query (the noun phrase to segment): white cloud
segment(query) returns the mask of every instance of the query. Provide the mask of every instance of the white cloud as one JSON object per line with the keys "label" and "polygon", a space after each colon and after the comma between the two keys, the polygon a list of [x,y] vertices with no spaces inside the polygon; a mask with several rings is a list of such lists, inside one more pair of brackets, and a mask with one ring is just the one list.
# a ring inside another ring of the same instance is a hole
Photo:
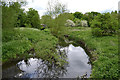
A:
{"label": "white cloud", "polygon": [[[95,11],[100,12],[107,11],[118,10],[118,3],[120,0],[58,0],[60,1],[64,4],[66,4],[68,9],[70,12],[74,12],[78,11],[83,13],[88,12]],[[47,7],[47,4],[49,0],[28,0],[30,1],[26,0],[28,1],[28,5],[25,7],[24,7],[27,11],[28,9],[26,8],[33,8],[37,10],[38,10],[38,11],[41,17],[45,12]]]}

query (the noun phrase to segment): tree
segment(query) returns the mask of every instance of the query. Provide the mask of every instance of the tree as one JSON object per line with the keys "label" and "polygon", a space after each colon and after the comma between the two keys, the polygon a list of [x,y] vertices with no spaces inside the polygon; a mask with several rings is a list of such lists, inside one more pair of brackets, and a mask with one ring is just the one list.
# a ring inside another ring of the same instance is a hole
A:
{"label": "tree", "polygon": [[58,15],[69,11],[67,9],[66,7],[67,6],[61,3],[57,0],[58,1],[51,0],[48,2],[48,6],[47,10],[46,15],[49,15],[53,18],[57,17]]}
{"label": "tree", "polygon": [[53,34],[54,35],[59,38],[59,37],[63,37],[63,35],[67,34],[67,28],[65,26],[66,21],[68,18],[68,16],[64,16],[67,14],[61,14],[59,15],[54,19],[52,23],[54,24],[51,26],[51,31]]}
{"label": "tree", "polygon": [[17,16],[18,10],[19,8],[20,10],[20,4],[16,3],[18,2],[15,3],[11,2],[7,3],[3,2],[2,5],[2,28],[4,29],[8,29],[9,28],[10,29],[16,27],[14,26],[17,20],[18,14]]}
{"label": "tree", "polygon": [[75,18],[82,19],[83,18],[83,14],[80,12],[76,12],[73,14]]}
{"label": "tree", "polygon": [[91,11],[93,12],[88,12],[83,15],[83,19],[86,20],[87,20],[89,28],[91,26],[90,22],[96,17],[94,16],[101,15],[99,12],[95,12]]}
{"label": "tree", "polygon": [[42,25],[43,24],[48,25],[46,26],[50,28],[51,26],[52,17],[48,15],[43,15],[40,21]]}
{"label": "tree", "polygon": [[40,29],[40,18],[38,13],[39,12],[32,8],[29,8],[29,11],[27,13],[27,24],[29,25],[30,24],[33,28],[37,28]]}
{"label": "tree", "polygon": [[[5,29],[13,29],[15,27],[19,27],[20,26],[20,22],[19,17],[20,13],[24,11],[25,10],[21,9],[21,6],[23,6],[27,3],[25,2],[1,2],[2,8],[2,28]],[[22,21],[22,20],[21,19],[21,21]]]}
{"label": "tree", "polygon": [[20,9],[18,14],[17,21],[15,24],[15,27],[26,27],[27,15],[24,11],[24,9]]}
{"label": "tree", "polygon": [[67,18],[70,18],[70,14],[67,13],[68,9],[67,11],[66,5],[63,4],[58,1],[58,0],[55,2],[53,0],[48,2],[48,6],[47,10],[46,15],[51,16],[52,19],[50,20],[49,25],[51,31],[53,35],[54,35],[59,38],[62,36],[63,38],[64,33],[65,35],[67,31],[65,25]]}

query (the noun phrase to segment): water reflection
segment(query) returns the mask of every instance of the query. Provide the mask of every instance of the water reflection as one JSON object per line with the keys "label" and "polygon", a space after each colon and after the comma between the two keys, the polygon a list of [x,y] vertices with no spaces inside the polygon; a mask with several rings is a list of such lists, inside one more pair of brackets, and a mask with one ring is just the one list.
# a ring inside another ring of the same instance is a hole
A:
{"label": "water reflection", "polygon": [[57,64],[52,63],[51,65],[48,61],[43,61],[40,59],[34,58],[30,58],[28,61],[29,64],[26,64],[24,61],[24,60],[18,63],[18,68],[19,66],[20,70],[24,71],[23,72],[16,75],[15,77],[28,78],[56,78],[62,76],[67,72],[66,68],[67,64],[61,67],[56,65]]}
{"label": "water reflection", "polygon": [[67,67],[67,73],[69,73],[65,76],[63,77],[68,78],[74,78],[79,76],[80,78],[83,74],[87,73],[87,76],[85,77],[90,77],[91,70],[91,66],[92,65],[88,64],[89,60],[88,54],[87,56],[84,50],[84,49],[79,46],[80,47],[74,47],[71,43],[68,48],[66,47],[64,48],[68,50],[68,57],[69,67]]}
{"label": "water reflection", "polygon": [[[66,47],[58,46],[57,51],[59,54],[61,59],[68,62],[69,63],[64,63],[63,66],[59,66],[58,63],[60,62],[56,62],[56,64],[53,60],[53,63],[47,62],[49,61],[43,61],[42,59],[32,58],[28,59],[30,60],[25,61],[23,60],[17,63],[17,68],[18,66],[19,70],[21,70],[20,72],[16,72],[13,77],[20,78],[75,78],[79,76],[80,77],[86,73],[86,76],[87,78],[90,77],[91,70],[91,66],[92,65],[88,64],[89,60],[89,58],[87,54],[85,53],[84,49],[79,46],[78,47],[74,47],[71,43],[70,45]],[[7,75],[11,75],[13,73],[6,73]],[[3,71],[5,71],[4,69]],[[13,71],[15,71],[14,69]]]}

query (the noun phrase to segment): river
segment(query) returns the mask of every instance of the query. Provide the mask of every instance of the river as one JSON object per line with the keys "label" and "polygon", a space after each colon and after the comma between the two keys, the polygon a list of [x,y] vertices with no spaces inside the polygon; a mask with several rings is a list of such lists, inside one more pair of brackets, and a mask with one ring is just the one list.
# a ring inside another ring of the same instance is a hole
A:
{"label": "river", "polygon": [[3,65],[2,77],[5,78],[77,78],[77,77],[81,78],[81,76],[86,76],[84,77],[89,78],[91,73],[91,65],[89,60],[89,56],[86,53],[83,48],[79,46],[76,47],[72,44],[70,44],[64,47],[62,46],[58,46],[57,51],[59,52],[63,51],[65,52],[61,54],[65,54],[63,55],[66,56],[66,61],[69,63],[65,63],[64,66],[65,67],[59,67],[54,64],[54,63],[52,64],[48,63],[50,62],[44,61],[41,59],[34,58],[30,58],[26,61],[27,60],[22,60],[17,62],[6,64]]}

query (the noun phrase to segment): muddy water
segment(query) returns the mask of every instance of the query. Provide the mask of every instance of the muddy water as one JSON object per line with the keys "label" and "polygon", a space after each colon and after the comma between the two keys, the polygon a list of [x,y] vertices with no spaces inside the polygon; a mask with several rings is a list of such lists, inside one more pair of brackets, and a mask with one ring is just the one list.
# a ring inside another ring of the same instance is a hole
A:
{"label": "muddy water", "polygon": [[31,58],[26,61],[23,60],[16,63],[12,65],[10,64],[6,64],[6,66],[9,65],[9,67],[3,68],[3,78],[8,78],[12,77],[21,78],[75,78],[79,76],[80,77],[84,75],[86,75],[84,76],[88,78],[89,76],[90,78],[91,68],[91,64],[87,64],[89,63],[89,56],[85,53],[84,49],[80,47],[81,46],[76,47],[71,44],[69,44],[69,46],[64,47],[58,46],[58,52],[62,51],[63,52],[64,50],[64,53],[61,54],[65,54],[67,59],[66,59],[68,63],[65,63],[62,67],[58,66],[57,66],[53,63],[54,64],[50,64],[48,61],[44,61],[40,59],[35,58]]}

